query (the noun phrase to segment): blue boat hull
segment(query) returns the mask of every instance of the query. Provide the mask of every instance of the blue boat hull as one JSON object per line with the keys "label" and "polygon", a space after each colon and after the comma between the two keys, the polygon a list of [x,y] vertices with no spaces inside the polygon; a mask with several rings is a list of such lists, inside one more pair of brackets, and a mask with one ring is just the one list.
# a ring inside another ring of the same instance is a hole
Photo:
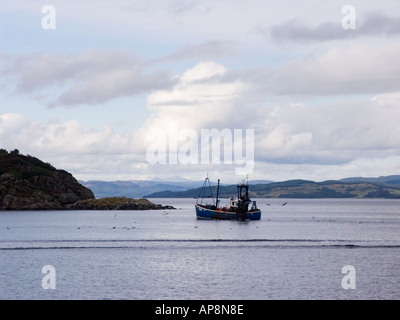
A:
{"label": "blue boat hull", "polygon": [[[214,210],[202,207],[197,204],[195,204],[196,213],[197,219],[210,220],[238,220],[236,213],[237,212],[222,211],[218,210]],[[261,218],[261,211],[259,210],[255,210],[251,211],[247,211],[245,220],[260,220]]]}

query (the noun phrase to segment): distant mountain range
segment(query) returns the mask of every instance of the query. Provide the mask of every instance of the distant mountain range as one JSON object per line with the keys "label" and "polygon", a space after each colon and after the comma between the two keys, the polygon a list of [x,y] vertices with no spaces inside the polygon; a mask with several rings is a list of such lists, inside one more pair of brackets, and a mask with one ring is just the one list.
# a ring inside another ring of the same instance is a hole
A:
{"label": "distant mountain range", "polygon": [[[269,198],[273,197],[288,198],[389,198],[400,199],[400,175],[394,175],[375,178],[354,177],[337,180],[332,180],[321,182],[317,182],[306,180],[292,180],[280,182],[275,182],[267,180],[253,180],[249,182],[251,191],[251,196],[255,198]],[[194,198],[198,196],[203,181],[186,181],[172,182],[155,180],[149,181],[135,180],[133,181],[80,181],[81,184],[92,190],[96,197],[105,197],[118,196],[154,198]],[[228,197],[236,194],[236,185],[221,185],[220,190],[221,196]]]}
{"label": "distant mountain range", "polygon": [[197,187],[202,184],[202,182],[190,181],[167,182],[156,180],[144,181],[146,180],[118,181],[104,181],[92,180],[90,181],[78,181],[83,185],[91,190],[94,194],[96,198],[111,197],[128,197],[139,198],[143,197],[147,194],[166,190],[175,191],[183,191],[188,189]]}
{"label": "distant mountain range", "polygon": [[[250,189],[251,191],[251,197],[256,198],[346,198],[383,198],[400,199],[400,176],[389,176],[391,177],[367,178],[351,178],[334,181],[335,180],[321,182],[317,182],[305,180],[292,180],[280,182],[274,182],[266,184],[253,184]],[[147,198],[196,198],[199,194],[201,188],[196,188],[183,191],[169,191],[157,192],[144,196]],[[236,185],[220,186],[220,193],[221,197],[228,197],[236,195],[237,190]]]}

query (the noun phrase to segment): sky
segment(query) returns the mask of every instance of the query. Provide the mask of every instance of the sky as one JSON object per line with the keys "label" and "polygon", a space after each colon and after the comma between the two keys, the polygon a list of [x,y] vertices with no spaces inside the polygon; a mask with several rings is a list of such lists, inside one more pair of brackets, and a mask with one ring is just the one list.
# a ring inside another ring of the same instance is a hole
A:
{"label": "sky", "polygon": [[0,148],[31,155],[71,173],[79,180],[148,180],[158,178],[168,180],[202,180],[208,175],[225,183],[234,183],[248,176],[250,180],[274,180],[305,179],[319,181],[358,176],[375,177],[400,173],[400,5],[397,0],[322,1],[202,0],[150,0],[144,1],[102,0],[70,1],[1,0],[0,8]]}

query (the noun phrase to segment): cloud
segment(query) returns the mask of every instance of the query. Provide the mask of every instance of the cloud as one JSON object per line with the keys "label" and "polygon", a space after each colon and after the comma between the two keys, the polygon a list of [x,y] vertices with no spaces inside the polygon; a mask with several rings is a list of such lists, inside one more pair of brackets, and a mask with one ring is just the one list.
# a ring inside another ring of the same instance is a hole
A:
{"label": "cloud", "polygon": [[[382,158],[396,156],[400,156],[400,145],[396,137],[400,134],[400,130],[396,122],[400,117],[399,100],[399,93],[392,88],[393,93],[382,93],[373,99],[348,97],[320,104],[308,105],[304,103],[265,103],[265,95],[249,102],[247,98],[254,89],[255,83],[243,77],[234,77],[227,68],[214,62],[208,61],[199,64],[177,76],[177,84],[170,90],[157,91],[148,96],[147,105],[153,111],[142,128],[142,136],[154,129],[161,129],[167,136],[171,129],[178,130],[185,128],[195,129],[198,133],[201,128],[233,129],[238,128],[253,128],[255,132],[255,156],[258,163],[326,165],[343,165],[364,157]],[[312,67],[302,71],[304,78],[298,77],[300,84],[290,83],[295,87],[309,81],[310,88],[323,80],[312,79]],[[318,70],[319,64],[334,59],[335,55],[331,53],[321,59],[314,67]],[[351,67],[356,61],[355,57],[345,65]],[[368,57],[363,63],[373,63],[372,57]],[[358,80],[363,78],[366,73],[357,75]],[[357,70],[359,66],[355,65],[349,72]],[[392,60],[383,59],[390,64]],[[335,64],[330,66],[334,72]],[[307,78],[311,73],[311,81]],[[336,80],[340,82],[340,74]],[[258,106],[253,109],[252,104]],[[397,55],[393,52],[393,58]],[[376,74],[374,79],[380,75]]]}
{"label": "cloud", "polygon": [[343,100],[338,102],[313,106],[309,106],[302,104],[289,104],[276,106],[263,118],[265,131],[259,130],[258,158],[268,162],[298,164],[337,165],[349,163],[358,159],[379,158],[385,158],[395,156],[400,156],[400,143],[397,138],[400,133],[400,128],[396,123],[400,116],[400,92],[380,95],[373,99]]}
{"label": "cloud", "polygon": [[[309,105],[303,102],[289,103],[284,102],[267,104],[260,98],[256,109],[249,106],[246,99],[254,84],[242,78],[235,78],[228,68],[213,61],[205,61],[195,65],[175,77],[173,87],[155,91],[148,95],[147,106],[152,112],[139,129],[120,134],[107,125],[98,129],[92,129],[75,120],[38,122],[20,114],[10,113],[0,115],[0,147],[11,150],[17,148],[23,153],[29,153],[76,174],[81,178],[95,176],[102,179],[123,180],[167,174],[201,178],[205,171],[230,176],[237,166],[233,165],[202,164],[150,165],[146,158],[146,152],[153,141],[151,131],[161,133],[168,143],[175,131],[178,135],[185,129],[192,129],[200,138],[200,129],[206,129],[254,129],[255,137],[254,144],[255,175],[263,176],[270,166],[282,170],[292,170],[292,176],[296,176],[296,168],[300,167],[311,174],[315,168],[327,175],[327,167],[335,168],[340,176],[340,167],[347,169],[354,168],[355,163],[366,163],[367,159],[386,161],[400,157],[400,127],[397,122],[400,117],[400,92],[384,93],[368,98],[351,98]],[[177,141],[179,146],[185,143],[185,139]]]}
{"label": "cloud", "polygon": [[152,62],[162,62],[178,60],[183,60],[181,59],[199,61],[216,59],[220,58],[224,56],[232,56],[237,55],[237,50],[236,50],[232,41],[211,40],[198,44],[194,44],[186,45],[182,48],[173,53],[161,58],[152,60]]}
{"label": "cloud", "polygon": [[121,179],[126,180],[140,176],[146,166],[145,149],[140,142],[134,131],[123,133],[118,133],[109,126],[104,124],[100,129],[92,129],[75,120],[42,122],[34,121],[23,115],[7,113],[8,114],[0,114],[0,147],[9,150],[19,149],[21,153],[35,156],[54,165],[55,167],[65,169],[80,178],[116,180]]}
{"label": "cloud", "polygon": [[39,53],[13,56],[3,55],[0,58],[5,64],[0,72],[4,78],[2,87],[8,87],[18,95],[31,95],[45,103],[51,108],[56,107],[70,107],[80,105],[94,105],[104,103],[117,98],[151,93],[153,91],[171,88],[175,83],[171,72],[165,69],[155,68],[156,63],[170,61],[181,61],[185,59],[193,60],[234,54],[235,51],[231,42],[225,41],[210,41],[197,45],[188,45],[167,56],[149,61],[142,60],[131,54],[117,51],[87,51],[74,54],[44,53]]}
{"label": "cloud", "polygon": [[170,89],[155,91],[148,96],[147,101],[147,106],[152,112],[144,127],[168,128],[169,123],[179,121],[179,126],[184,126],[195,129],[207,128],[215,126],[219,128],[230,127],[237,125],[239,123],[232,116],[236,110],[238,102],[242,99],[248,87],[246,83],[238,79],[229,79],[223,78],[228,71],[223,65],[212,61],[204,61],[187,70],[175,78],[176,84]]}
{"label": "cloud", "polygon": [[326,41],[343,38],[350,36],[351,32],[342,28],[341,24],[337,23],[330,23],[326,22],[319,25],[313,28],[305,25],[295,19],[293,19],[278,25],[272,26],[270,30],[270,34],[271,38],[275,41],[281,42],[290,41],[296,42],[321,41]]}
{"label": "cloud", "polygon": [[21,55],[9,59],[7,67],[3,68],[3,75],[9,78],[14,78],[15,83],[15,89],[18,94],[31,94],[46,91],[52,91],[52,95],[56,95],[48,105],[49,107],[70,106],[81,104],[93,105],[103,103],[116,98],[151,92],[153,90],[167,87],[172,84],[170,72],[163,70],[149,71],[145,62],[130,54],[120,52],[98,51],[87,51],[69,55],[44,53]]}
{"label": "cloud", "polygon": [[[362,37],[375,36],[396,36],[400,35],[400,18],[395,17],[391,17],[385,14],[379,13],[369,14],[362,22],[362,17],[356,19],[357,22],[356,29],[342,29],[341,21],[333,22],[324,22],[314,27],[308,26],[296,19],[294,19],[272,26],[269,31],[269,34],[272,40],[279,42],[293,42],[302,43],[328,41],[343,39],[352,39]],[[262,33],[268,33],[268,31],[264,29]]]}
{"label": "cloud", "polygon": [[13,113],[7,113],[0,116],[0,135],[2,135],[1,143],[3,144],[8,140],[7,137],[11,138],[10,135],[14,132],[18,131],[24,128],[29,122],[28,118],[22,115]]}
{"label": "cloud", "polygon": [[[190,129],[200,133],[201,128],[209,129],[240,128],[244,126],[242,118],[235,116],[240,110],[238,102],[242,99],[247,88],[246,84],[238,80],[229,81],[223,78],[228,69],[222,65],[212,61],[203,61],[173,78],[175,85],[169,89],[157,90],[148,95],[147,106],[151,111],[150,115],[139,129],[123,133],[118,133],[106,124],[100,129],[92,129],[75,120],[42,122],[32,121],[21,115],[10,116],[6,114],[0,117],[0,125],[6,129],[1,131],[0,140],[2,147],[13,149],[17,146],[22,153],[27,153],[40,157],[53,164],[79,174],[79,176],[90,174],[105,176],[114,173],[120,175],[125,174],[125,179],[139,175],[148,175],[155,174],[159,170],[165,173],[165,166],[150,166],[146,158],[147,149],[152,142],[150,133],[155,130],[161,130],[167,137],[176,124],[176,130]],[[197,172],[202,166],[206,171],[210,166],[200,164],[189,166],[178,166],[169,168],[170,172]],[[229,166],[223,170],[235,170],[234,166]]]}
{"label": "cloud", "polygon": [[[331,168],[340,177],[346,176],[347,172],[357,171],[356,163],[362,163],[363,170],[367,170],[369,158],[377,164],[368,169],[378,175],[385,168],[379,168],[379,162],[386,163],[392,169],[399,170],[393,159],[400,158],[400,128],[397,123],[400,116],[400,92],[389,94],[382,94],[370,99],[363,99],[310,106],[305,104],[283,104],[264,109],[263,113],[246,118],[245,128],[254,128],[255,136],[254,156],[255,164],[253,177],[258,176],[262,177],[273,168],[280,171],[279,177],[286,174],[288,178],[299,177],[298,171],[300,167],[311,176],[315,175],[319,179],[316,170],[335,177],[327,168]],[[176,109],[162,123],[159,118],[167,114],[162,108],[155,110],[141,129],[123,133],[119,133],[106,125],[97,130],[89,128],[77,121],[72,120],[63,122],[55,121],[45,123],[30,120],[25,116],[18,114],[0,114],[0,147],[10,150],[17,148],[24,154],[30,154],[74,173],[81,179],[103,179],[114,180],[119,179],[126,180],[141,177],[150,178],[155,175],[178,175],[201,179],[205,172],[231,177],[237,164],[201,164],[200,159],[197,163],[190,165],[179,164],[150,165],[146,158],[146,152],[151,143],[149,131],[159,128],[169,144],[169,135],[174,128],[178,134],[184,128],[191,128],[193,122],[185,123],[188,118],[184,111],[183,118]],[[221,130],[238,115],[225,113]],[[200,128],[214,128],[206,118],[200,120]],[[215,114],[205,111],[209,119]]]}
{"label": "cloud", "polygon": [[381,13],[375,13],[377,14],[372,14],[365,19],[364,23],[362,23],[359,29],[361,35],[387,36],[398,35],[400,34],[400,18],[395,17],[391,17],[385,14]]}
{"label": "cloud", "polygon": [[400,78],[400,63],[396,57],[400,54],[400,44],[394,44],[380,46],[356,45],[346,49],[333,49],[326,53],[314,59],[309,59],[293,61],[286,64],[279,73],[277,80],[280,87],[281,93],[298,93],[323,95],[324,94],[355,94],[377,92],[390,92],[398,90],[398,85]]}
{"label": "cloud", "polygon": [[377,45],[356,44],[343,48],[332,48],[323,53],[290,60],[274,67],[262,66],[258,68],[243,69],[238,71],[228,73],[229,77],[239,78],[252,85],[254,95],[257,95],[259,99],[263,97],[288,97],[296,95],[320,96],[335,95],[347,95],[364,94],[375,95],[379,93],[386,93],[395,92],[399,89],[400,77],[400,62],[398,58],[400,54],[400,43],[394,43]]}

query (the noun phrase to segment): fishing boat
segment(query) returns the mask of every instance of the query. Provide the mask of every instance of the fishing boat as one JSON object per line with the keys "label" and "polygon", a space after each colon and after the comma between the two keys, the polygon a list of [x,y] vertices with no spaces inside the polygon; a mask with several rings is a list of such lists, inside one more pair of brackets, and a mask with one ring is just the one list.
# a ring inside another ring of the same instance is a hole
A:
{"label": "fishing boat", "polygon": [[[249,185],[243,181],[237,184],[237,196],[231,197],[229,199],[229,205],[222,207],[220,205],[219,192],[220,182],[219,178],[217,184],[216,197],[214,197],[208,176],[204,182],[196,201],[195,205],[196,215],[197,219],[210,220],[261,220],[261,210],[257,208],[256,201],[251,201],[249,194]],[[208,190],[208,195],[205,194]],[[250,203],[251,205],[249,210]]]}

